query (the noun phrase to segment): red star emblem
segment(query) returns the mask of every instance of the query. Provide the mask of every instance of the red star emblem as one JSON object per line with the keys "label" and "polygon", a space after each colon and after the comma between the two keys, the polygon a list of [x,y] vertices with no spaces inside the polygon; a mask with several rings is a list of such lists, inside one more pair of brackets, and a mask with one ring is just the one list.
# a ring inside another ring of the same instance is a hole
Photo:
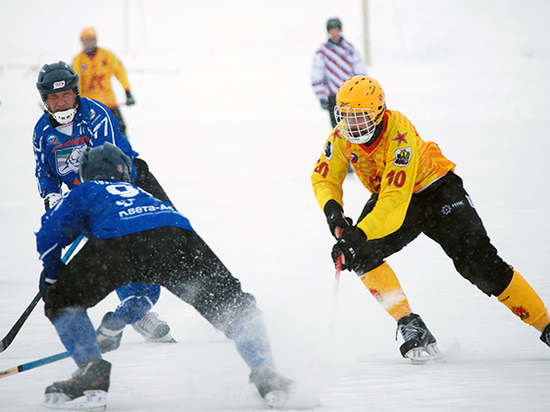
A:
{"label": "red star emblem", "polygon": [[398,142],[398,146],[402,143],[408,143],[405,137],[407,133],[401,134],[398,131],[397,136],[397,137],[393,139],[393,140]]}

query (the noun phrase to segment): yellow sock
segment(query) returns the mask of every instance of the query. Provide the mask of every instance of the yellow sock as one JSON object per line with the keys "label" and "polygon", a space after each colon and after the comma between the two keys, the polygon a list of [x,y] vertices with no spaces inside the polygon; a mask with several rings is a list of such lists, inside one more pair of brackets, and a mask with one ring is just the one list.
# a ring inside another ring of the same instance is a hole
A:
{"label": "yellow sock", "polygon": [[497,298],[501,302],[507,307],[524,322],[535,328],[541,332],[547,324],[550,323],[550,316],[547,309],[539,296],[523,277],[519,273],[514,270],[513,278],[508,286]]}
{"label": "yellow sock", "polygon": [[400,285],[398,280],[394,272],[385,261],[383,264],[359,277],[370,292],[390,315],[397,321],[404,316],[410,315],[412,311],[410,307],[406,296]]}

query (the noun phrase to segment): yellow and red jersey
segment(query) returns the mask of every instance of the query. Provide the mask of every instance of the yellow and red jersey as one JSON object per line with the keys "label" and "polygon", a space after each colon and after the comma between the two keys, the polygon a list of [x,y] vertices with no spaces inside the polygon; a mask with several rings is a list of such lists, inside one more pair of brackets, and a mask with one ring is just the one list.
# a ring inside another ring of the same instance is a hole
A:
{"label": "yellow and red jersey", "polygon": [[123,66],[113,53],[103,48],[97,48],[93,56],[91,56],[82,50],[73,60],[73,67],[75,71],[79,76],[80,96],[92,99],[97,100],[104,104],[111,109],[118,107],[114,93],[111,84],[111,79],[113,75],[118,79],[125,91],[129,91],[130,87],[126,72]]}
{"label": "yellow and red jersey", "polygon": [[343,206],[343,192],[342,185],[347,173],[350,161],[357,176],[365,187],[372,193],[378,193],[379,197],[374,210],[356,225],[364,231],[368,239],[381,238],[394,232],[402,225],[413,194],[419,192],[454,168],[455,164],[444,157],[436,143],[423,141],[412,124],[401,112],[386,110],[384,115],[383,128],[377,139],[368,146],[363,144],[352,144],[342,136],[338,126],[329,135],[311,178],[315,195],[322,210],[329,199],[334,199]]}

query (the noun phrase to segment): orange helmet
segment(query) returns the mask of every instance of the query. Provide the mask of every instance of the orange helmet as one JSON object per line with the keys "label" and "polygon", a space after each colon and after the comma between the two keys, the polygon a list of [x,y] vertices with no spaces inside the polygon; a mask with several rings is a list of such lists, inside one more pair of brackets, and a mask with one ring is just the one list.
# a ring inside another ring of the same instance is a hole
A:
{"label": "orange helmet", "polygon": [[92,27],[84,27],[81,32],[80,39],[88,38],[97,39],[97,34],[94,28]]}
{"label": "orange helmet", "polygon": [[339,89],[336,96],[335,116],[344,137],[352,143],[361,144],[367,143],[374,135],[375,128],[382,120],[384,112],[386,108],[385,94],[379,83],[375,79],[362,75],[352,77],[345,82]]}

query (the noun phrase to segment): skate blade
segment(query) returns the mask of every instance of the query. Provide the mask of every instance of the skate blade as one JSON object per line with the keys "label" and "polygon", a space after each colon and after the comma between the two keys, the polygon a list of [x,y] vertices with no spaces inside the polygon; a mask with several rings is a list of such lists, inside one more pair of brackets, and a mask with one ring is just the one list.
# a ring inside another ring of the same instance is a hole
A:
{"label": "skate blade", "polygon": [[41,406],[51,409],[62,410],[71,410],[87,412],[102,411],[106,409],[106,392],[101,390],[93,390],[91,391],[84,391],[84,395],[73,400],[72,400],[66,395],[62,393],[50,393],[45,395],[45,399]]}
{"label": "skate blade", "polygon": [[160,338],[155,339],[153,338],[145,338],[146,340],[150,342],[163,343],[177,343],[177,341],[172,337],[170,333],[167,334]]}
{"label": "skate blade", "polygon": [[415,365],[420,365],[424,364],[428,361],[443,362],[443,355],[439,349],[436,343],[434,343],[422,348],[415,348],[409,351],[405,356],[407,359],[411,360],[411,363]]}
{"label": "skate blade", "polygon": [[289,395],[286,391],[280,390],[275,390],[268,393],[264,396],[264,399],[270,408],[275,409],[282,409],[288,404]]}

